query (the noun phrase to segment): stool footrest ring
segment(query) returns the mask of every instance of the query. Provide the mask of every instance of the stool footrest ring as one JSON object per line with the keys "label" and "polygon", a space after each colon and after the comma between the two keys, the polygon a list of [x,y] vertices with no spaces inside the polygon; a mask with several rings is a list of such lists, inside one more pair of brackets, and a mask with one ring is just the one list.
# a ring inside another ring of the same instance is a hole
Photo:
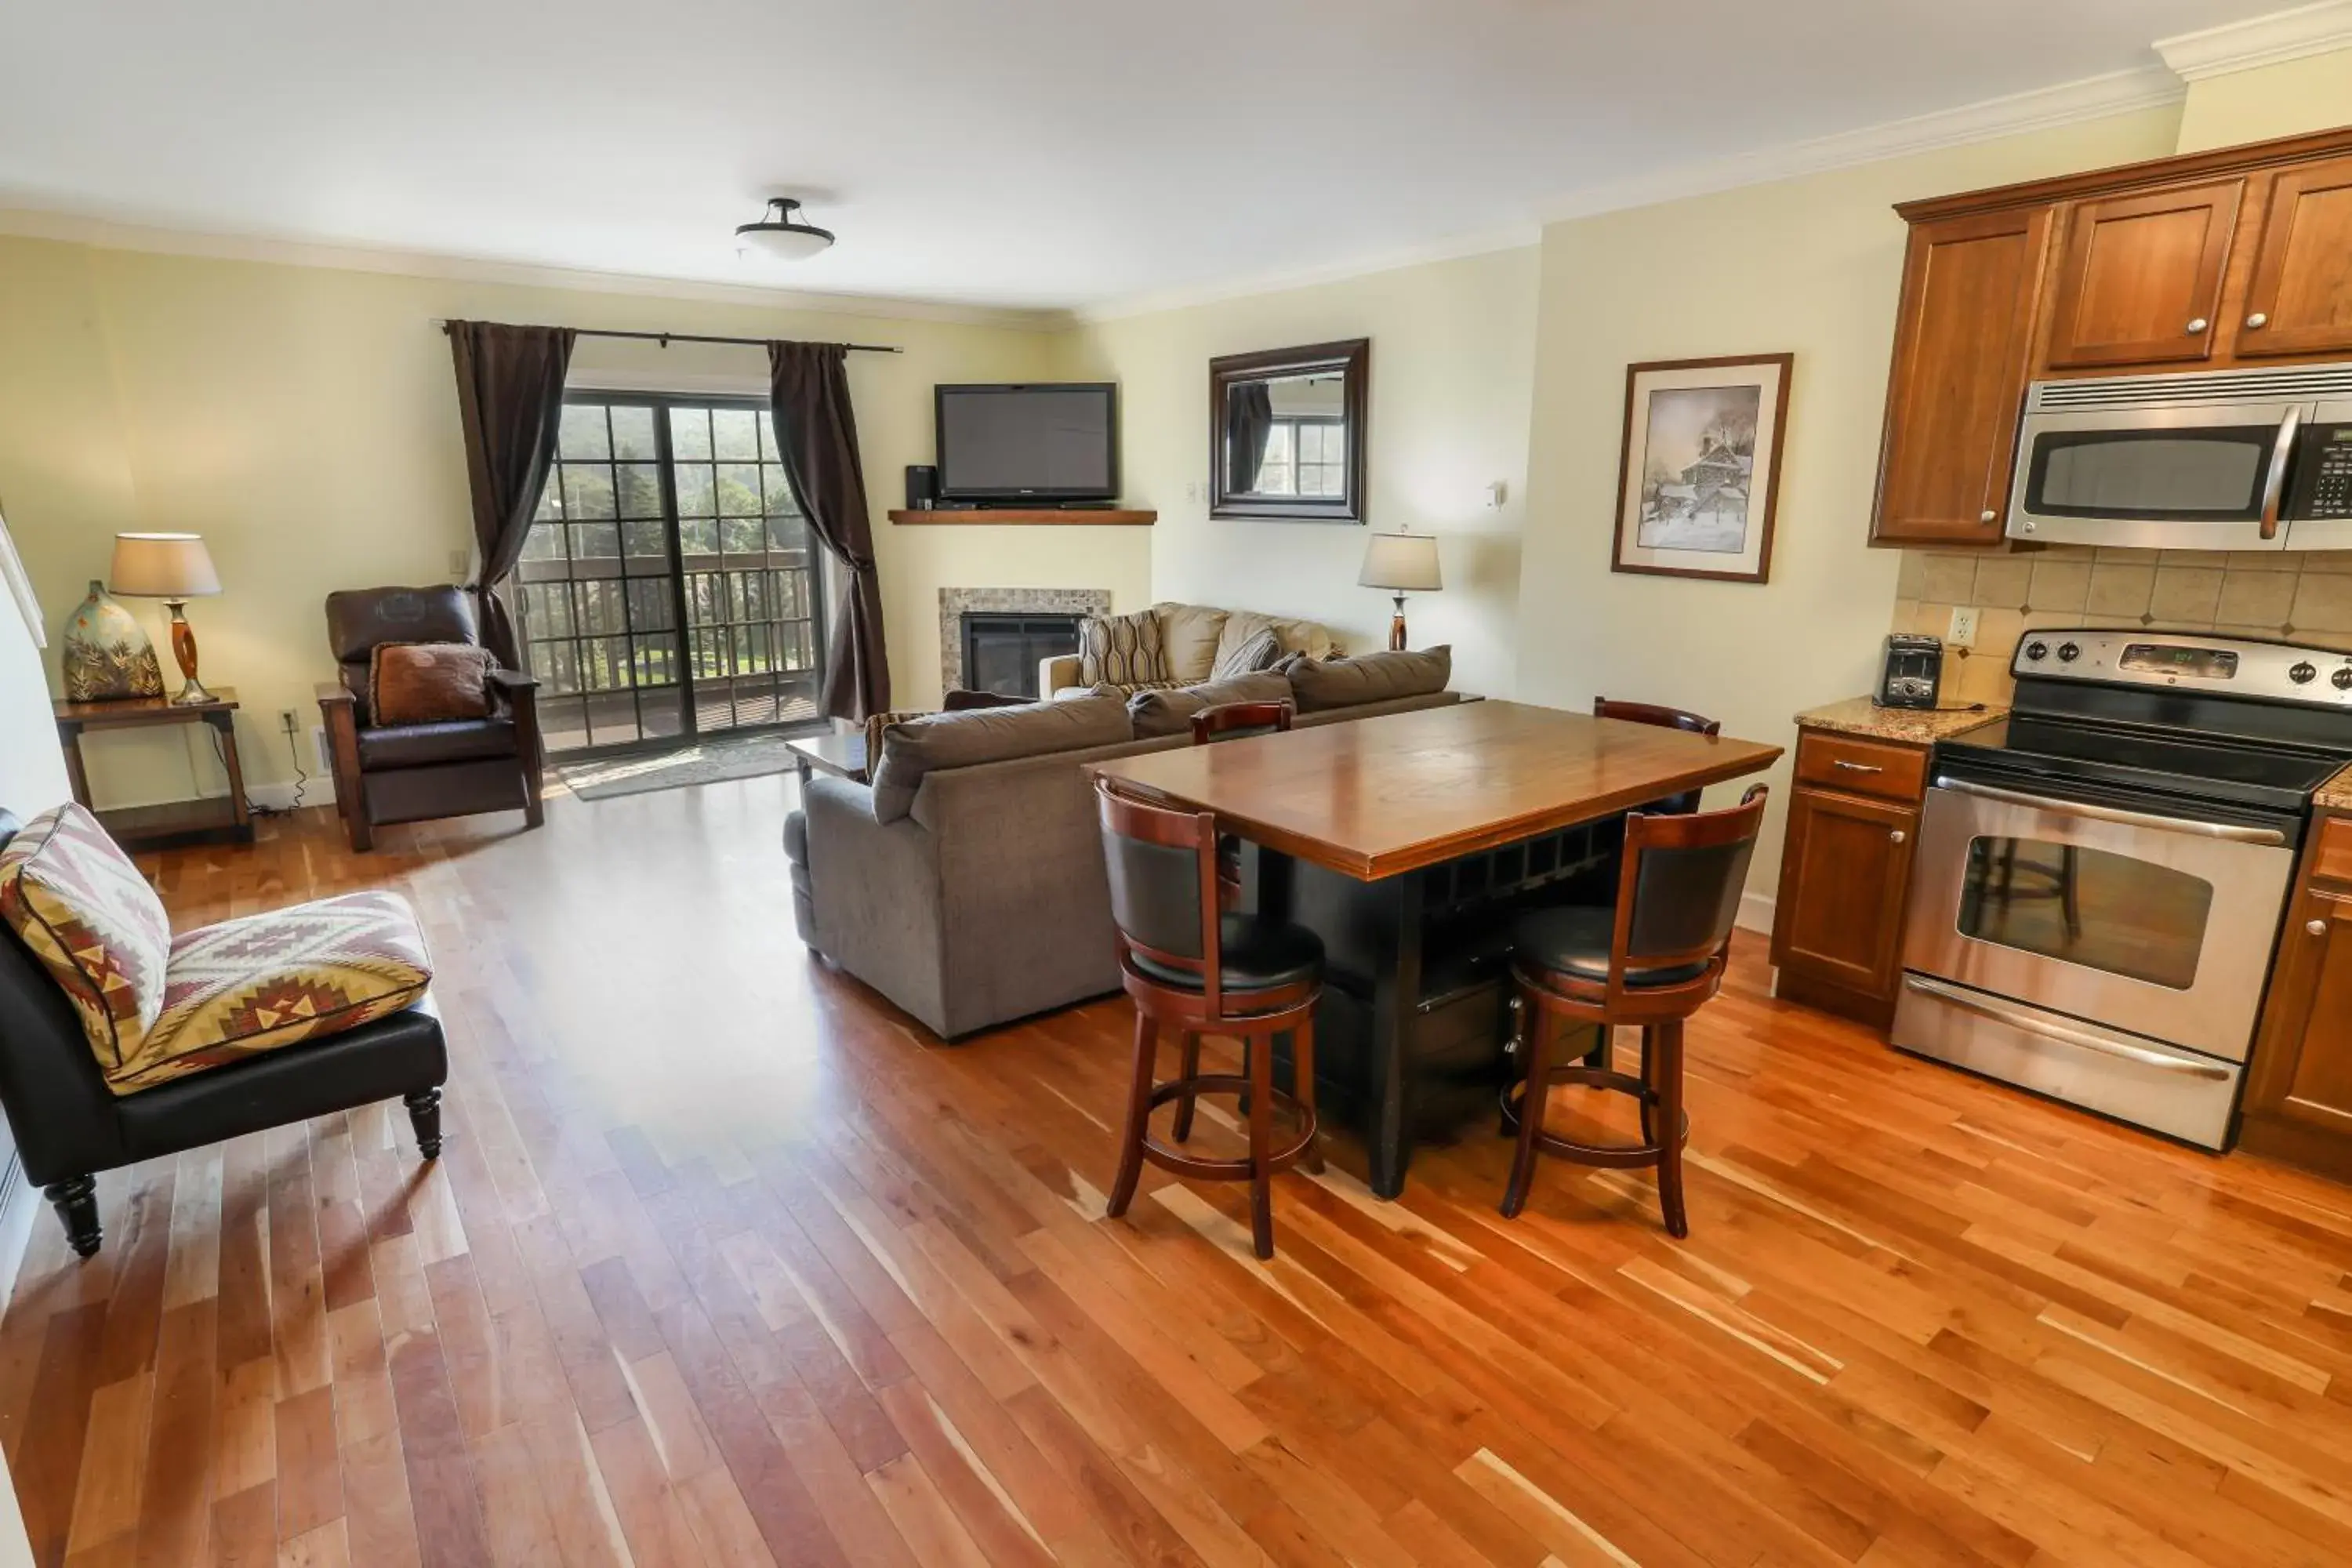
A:
{"label": "stool footrest ring", "polygon": [[[1538,1130],[1536,1142],[1543,1151],[1590,1167],[1615,1169],[1646,1168],[1659,1165],[1665,1147],[1658,1142],[1605,1145],[1584,1143]],[[1640,1079],[1612,1070],[1564,1066],[1549,1074],[1550,1082],[1601,1089],[1631,1096],[1651,1108],[1658,1102],[1656,1091]],[[1500,1097],[1502,1118],[1507,1127],[1515,1132],[1519,1127],[1519,1107],[1526,1086],[1523,1080],[1507,1086]],[[1687,1111],[1681,1115],[1676,1144],[1687,1145],[1690,1123]]]}
{"label": "stool footrest ring", "polygon": [[[1224,1159],[1197,1157],[1148,1136],[1143,1141],[1143,1154],[1153,1163],[1176,1173],[1198,1179],[1248,1181],[1254,1174],[1252,1159],[1245,1157]],[[1318,1119],[1291,1094],[1279,1089],[1267,1089],[1272,1110],[1285,1111],[1299,1124],[1290,1142],[1268,1150],[1268,1173],[1284,1169],[1297,1163],[1313,1145],[1318,1134]],[[1185,1095],[1215,1092],[1251,1093],[1255,1089],[1248,1077],[1239,1074],[1203,1074],[1155,1085],[1149,1104],[1154,1109]]]}

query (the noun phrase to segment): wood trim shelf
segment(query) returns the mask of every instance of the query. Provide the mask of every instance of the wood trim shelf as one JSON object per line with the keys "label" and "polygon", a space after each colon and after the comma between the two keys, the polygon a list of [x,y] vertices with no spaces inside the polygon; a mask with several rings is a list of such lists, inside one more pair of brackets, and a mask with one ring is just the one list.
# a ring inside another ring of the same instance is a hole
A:
{"label": "wood trim shelf", "polygon": [[929,510],[894,510],[887,513],[890,521],[897,524],[996,526],[1000,525],[1138,526],[1156,523],[1157,510],[1098,509],[937,509]]}

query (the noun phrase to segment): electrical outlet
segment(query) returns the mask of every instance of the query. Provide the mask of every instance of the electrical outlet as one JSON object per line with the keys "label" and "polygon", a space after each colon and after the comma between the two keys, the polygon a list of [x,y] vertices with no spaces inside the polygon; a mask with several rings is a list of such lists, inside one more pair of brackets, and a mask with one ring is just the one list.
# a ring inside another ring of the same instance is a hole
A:
{"label": "electrical outlet", "polygon": [[1968,606],[1956,606],[1952,611],[1946,642],[1949,647],[1963,649],[1972,648],[1977,637],[1979,608]]}
{"label": "electrical outlet", "polygon": [[282,731],[290,736],[296,732],[299,721],[297,710],[291,708],[279,710],[279,725]]}
{"label": "electrical outlet", "polygon": [[1484,489],[1484,509],[1489,510],[1498,510],[1504,506],[1507,498],[1507,488],[1506,482],[1497,480],[1490,483]]}

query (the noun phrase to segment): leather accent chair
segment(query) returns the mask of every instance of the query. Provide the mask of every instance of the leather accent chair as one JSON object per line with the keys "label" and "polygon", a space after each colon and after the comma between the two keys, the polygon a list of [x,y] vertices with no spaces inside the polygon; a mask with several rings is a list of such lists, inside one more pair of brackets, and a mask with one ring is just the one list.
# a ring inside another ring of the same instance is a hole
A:
{"label": "leather accent chair", "polygon": [[341,591],[326,598],[327,630],[341,678],[317,687],[317,697],[331,749],[337,802],[355,851],[370,850],[376,826],[520,808],[531,828],[543,822],[540,740],[532,679],[497,668],[488,673],[494,710],[488,719],[385,727],[374,724],[367,705],[371,655],[378,645],[400,643],[479,643],[472,590],[446,585]]}
{"label": "leather accent chair", "polygon": [[[409,1008],[343,1033],[258,1055],[119,1097],[109,1089],[71,1001],[13,931],[0,923],[0,1099],[28,1180],[41,1186],[61,1218],[74,1250],[85,1258],[98,1252],[102,1239],[93,1176],[103,1171],[398,1096],[407,1107],[423,1158],[435,1159],[440,1149],[440,1087],[448,1077],[445,1037],[429,995]],[[22,826],[15,816],[0,808],[0,848]]]}

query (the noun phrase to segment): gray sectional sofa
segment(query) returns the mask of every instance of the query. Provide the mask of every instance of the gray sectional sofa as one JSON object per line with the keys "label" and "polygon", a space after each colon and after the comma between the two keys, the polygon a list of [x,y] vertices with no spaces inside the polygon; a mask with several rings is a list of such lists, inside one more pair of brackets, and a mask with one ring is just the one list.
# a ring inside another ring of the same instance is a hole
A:
{"label": "gray sectional sofa", "polygon": [[[1120,984],[1088,763],[1189,745],[1188,694],[1152,691],[1127,700],[1107,694],[1007,709],[936,715],[888,727],[868,784],[817,775],[786,826],[797,930],[808,945],[948,1039],[1117,991]],[[1367,655],[1357,660],[1296,661],[1288,670],[1245,678],[1278,696],[1293,681],[1301,728],[1464,701],[1444,687],[1451,669],[1446,649],[1411,655]],[[1435,660],[1416,668],[1394,660]]]}

